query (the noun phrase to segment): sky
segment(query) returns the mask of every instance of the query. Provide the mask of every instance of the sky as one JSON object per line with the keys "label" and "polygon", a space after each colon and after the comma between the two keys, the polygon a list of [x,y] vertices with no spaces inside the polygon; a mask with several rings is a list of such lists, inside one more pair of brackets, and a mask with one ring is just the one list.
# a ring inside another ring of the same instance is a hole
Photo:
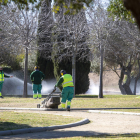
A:
{"label": "sky", "polygon": [[[107,3],[108,5],[110,0],[98,0],[100,1],[105,5],[103,6],[107,7]],[[52,0],[52,5],[54,1],[55,0]]]}
{"label": "sky", "polygon": [[105,7],[106,9],[108,4],[109,4],[109,0],[101,0],[103,4]]}

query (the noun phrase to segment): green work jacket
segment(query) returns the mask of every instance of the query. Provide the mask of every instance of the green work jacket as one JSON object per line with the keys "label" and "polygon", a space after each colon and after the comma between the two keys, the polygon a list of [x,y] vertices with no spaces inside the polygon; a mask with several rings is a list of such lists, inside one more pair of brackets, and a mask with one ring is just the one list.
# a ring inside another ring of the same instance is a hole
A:
{"label": "green work jacket", "polygon": [[41,84],[42,80],[46,77],[45,76],[41,71],[37,70],[33,71],[30,75],[30,78],[33,83],[36,84]]}

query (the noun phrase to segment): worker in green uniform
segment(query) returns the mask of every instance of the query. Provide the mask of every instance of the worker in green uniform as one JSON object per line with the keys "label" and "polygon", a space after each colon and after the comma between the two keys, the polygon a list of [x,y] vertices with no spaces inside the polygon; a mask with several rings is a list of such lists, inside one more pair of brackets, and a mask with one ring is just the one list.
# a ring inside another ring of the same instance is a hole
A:
{"label": "worker in green uniform", "polygon": [[39,66],[35,66],[34,68],[35,72],[34,70],[30,75],[30,78],[33,84],[32,88],[33,90],[33,98],[35,99],[39,98],[40,100],[42,98],[41,91],[42,87],[42,83],[41,85],[43,78],[44,80],[45,76],[40,70],[39,72]]}
{"label": "worker in green uniform", "polygon": [[3,86],[4,81],[4,77],[7,78],[12,78],[14,76],[9,76],[5,74],[4,75],[3,69],[0,65],[0,98],[3,98],[1,91]]}
{"label": "worker in green uniform", "polygon": [[56,84],[55,87],[58,87],[62,85],[63,87],[62,93],[61,94],[62,98],[61,103],[62,109],[65,109],[65,105],[67,100],[67,111],[70,111],[71,101],[73,97],[74,93],[74,86],[72,77],[69,73],[68,75],[65,70],[61,70],[60,72],[61,76],[59,80]]}

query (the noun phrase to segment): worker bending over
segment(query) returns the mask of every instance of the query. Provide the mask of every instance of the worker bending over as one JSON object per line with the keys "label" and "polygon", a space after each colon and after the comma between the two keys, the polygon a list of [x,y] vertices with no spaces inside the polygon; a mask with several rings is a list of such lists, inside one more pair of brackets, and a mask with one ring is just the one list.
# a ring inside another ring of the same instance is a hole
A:
{"label": "worker bending over", "polygon": [[39,66],[35,66],[34,69],[34,70],[36,70],[31,73],[30,78],[33,84],[32,88],[33,90],[33,98],[35,99],[39,98],[40,100],[42,98],[41,91],[42,87],[42,83],[41,85],[43,78],[44,80],[45,76],[40,70],[39,72]]}
{"label": "worker bending over", "polygon": [[62,85],[63,87],[62,93],[61,94],[62,98],[61,103],[62,109],[65,109],[65,105],[67,100],[67,111],[70,111],[71,101],[73,97],[74,93],[74,86],[72,77],[69,73],[68,75],[65,70],[61,70],[60,72],[61,76],[59,80],[56,84],[55,87],[58,87]]}
{"label": "worker bending over", "polygon": [[4,76],[6,78],[10,78],[14,76],[9,76],[5,74],[4,75],[3,69],[0,65],[0,98],[3,98],[1,91],[3,86],[4,80]]}

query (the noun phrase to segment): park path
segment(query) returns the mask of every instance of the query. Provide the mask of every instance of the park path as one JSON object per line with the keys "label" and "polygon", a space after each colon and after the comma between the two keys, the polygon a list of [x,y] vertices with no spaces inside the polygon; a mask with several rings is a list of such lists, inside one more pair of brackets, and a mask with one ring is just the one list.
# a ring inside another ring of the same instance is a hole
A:
{"label": "park path", "polygon": [[[53,139],[67,137],[86,136],[91,136],[105,134],[105,133],[110,134],[117,134],[136,133],[140,133],[140,115],[132,115],[116,114],[98,113],[92,113],[82,110],[83,111],[79,110],[75,111],[73,110],[69,112],[65,111],[33,111],[35,112],[42,113],[46,115],[49,114],[61,115],[66,116],[78,117],[83,118],[83,119],[88,118],[91,122],[87,124],[75,127],[68,128],[64,129],[60,129],[52,131],[48,131],[35,133],[31,133],[15,135],[5,136],[1,136],[0,139],[12,139],[16,140],[21,139],[48,139],[55,138]],[[32,112],[30,111],[25,111],[28,112]]]}

